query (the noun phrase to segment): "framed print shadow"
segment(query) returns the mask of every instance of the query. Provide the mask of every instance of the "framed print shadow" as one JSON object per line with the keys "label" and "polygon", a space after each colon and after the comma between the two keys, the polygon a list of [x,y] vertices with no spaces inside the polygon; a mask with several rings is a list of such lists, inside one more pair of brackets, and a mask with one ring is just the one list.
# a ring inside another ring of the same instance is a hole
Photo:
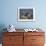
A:
{"label": "framed print shadow", "polygon": [[35,21],[35,8],[27,7],[19,7],[18,10],[18,14],[17,12],[18,16],[18,21]]}

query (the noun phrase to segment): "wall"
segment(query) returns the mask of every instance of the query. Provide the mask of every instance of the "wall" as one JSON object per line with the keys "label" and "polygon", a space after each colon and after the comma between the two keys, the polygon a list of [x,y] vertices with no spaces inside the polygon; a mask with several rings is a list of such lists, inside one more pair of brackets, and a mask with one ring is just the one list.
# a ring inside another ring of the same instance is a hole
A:
{"label": "wall", "polygon": [[[34,28],[39,27],[39,24],[41,28],[45,29],[46,27],[46,20],[45,22],[46,18],[46,7],[45,3],[46,5],[46,0],[0,0],[0,25],[4,25],[3,26],[5,25],[6,26],[10,24],[12,24],[17,28],[30,28],[28,27],[32,28],[30,27]],[[34,7],[35,9],[35,14],[36,18],[35,22],[18,22],[17,19],[17,8],[20,7]]]}

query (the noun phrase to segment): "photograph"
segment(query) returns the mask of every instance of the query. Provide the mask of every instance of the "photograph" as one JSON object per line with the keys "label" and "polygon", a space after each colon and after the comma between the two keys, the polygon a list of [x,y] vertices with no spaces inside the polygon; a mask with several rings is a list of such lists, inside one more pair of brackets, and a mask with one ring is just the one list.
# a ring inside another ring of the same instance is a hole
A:
{"label": "photograph", "polygon": [[34,21],[35,19],[35,9],[33,8],[27,7],[29,8],[25,7],[27,8],[21,7],[19,8],[18,9],[18,21]]}

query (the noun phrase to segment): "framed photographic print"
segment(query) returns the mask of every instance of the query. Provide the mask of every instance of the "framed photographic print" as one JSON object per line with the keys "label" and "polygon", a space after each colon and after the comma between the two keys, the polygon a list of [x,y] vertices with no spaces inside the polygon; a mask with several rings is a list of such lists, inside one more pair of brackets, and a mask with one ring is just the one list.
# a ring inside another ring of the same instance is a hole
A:
{"label": "framed photographic print", "polygon": [[27,7],[19,7],[18,10],[18,14],[17,12],[18,16],[18,21],[35,21],[35,8]]}

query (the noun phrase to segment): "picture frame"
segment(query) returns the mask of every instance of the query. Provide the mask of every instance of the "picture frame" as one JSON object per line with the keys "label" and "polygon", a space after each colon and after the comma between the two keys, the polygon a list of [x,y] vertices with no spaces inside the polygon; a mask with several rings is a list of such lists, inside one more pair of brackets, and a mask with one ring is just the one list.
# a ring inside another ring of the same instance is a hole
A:
{"label": "picture frame", "polygon": [[18,10],[18,21],[35,21],[35,8],[27,7],[19,7]]}

